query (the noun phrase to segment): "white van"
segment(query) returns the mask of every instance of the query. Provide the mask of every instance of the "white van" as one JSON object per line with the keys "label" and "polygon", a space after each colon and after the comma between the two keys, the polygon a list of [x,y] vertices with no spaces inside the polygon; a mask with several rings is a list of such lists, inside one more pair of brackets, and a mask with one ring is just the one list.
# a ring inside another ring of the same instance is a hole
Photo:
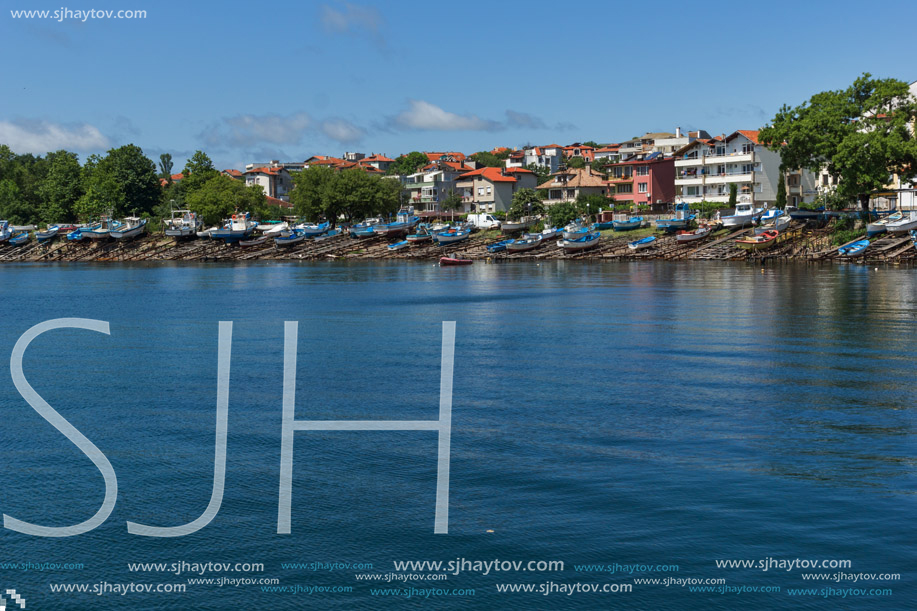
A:
{"label": "white van", "polygon": [[499,228],[501,222],[492,215],[487,213],[481,213],[479,214],[469,214],[467,217],[468,222],[472,223],[477,227],[481,229],[494,229]]}

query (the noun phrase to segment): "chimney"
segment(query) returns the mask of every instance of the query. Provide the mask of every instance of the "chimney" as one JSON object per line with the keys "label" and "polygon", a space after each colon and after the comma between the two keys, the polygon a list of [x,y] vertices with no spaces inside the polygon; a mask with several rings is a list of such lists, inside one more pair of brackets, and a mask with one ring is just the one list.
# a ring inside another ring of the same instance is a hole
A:
{"label": "chimney", "polygon": [[681,138],[682,136],[681,128],[680,127],[676,127],[676,131],[675,134],[676,138]]}

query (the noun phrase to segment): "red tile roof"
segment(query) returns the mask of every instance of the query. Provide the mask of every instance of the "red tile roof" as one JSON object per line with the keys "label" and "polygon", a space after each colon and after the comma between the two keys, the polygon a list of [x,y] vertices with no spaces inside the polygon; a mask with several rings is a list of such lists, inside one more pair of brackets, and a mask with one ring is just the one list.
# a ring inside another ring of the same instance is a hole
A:
{"label": "red tile roof", "polygon": [[491,167],[483,167],[459,176],[459,179],[462,179],[479,176],[482,178],[491,182],[515,182],[518,180],[514,177],[504,175],[501,168]]}
{"label": "red tile roof", "polygon": [[523,173],[531,174],[535,173],[525,168],[517,167],[508,168],[504,171],[508,174]]}
{"label": "red tile roof", "polygon": [[236,178],[243,176],[243,172],[240,171],[235,169],[225,169],[222,173],[233,177],[238,177]]}
{"label": "red tile roof", "polygon": [[741,134],[750,140],[755,144],[759,144],[758,138],[759,130],[737,130],[737,133]]}
{"label": "red tile roof", "polygon": [[380,154],[374,154],[361,160],[363,163],[369,162],[394,162],[395,160]]}
{"label": "red tile roof", "polygon": [[184,177],[183,173],[179,173],[175,174],[172,174],[171,177],[172,181],[175,182],[182,180]]}
{"label": "red tile roof", "polygon": [[291,202],[286,201],[276,198],[269,196],[265,196],[265,200],[269,205],[278,206],[285,208],[292,208],[293,206]]}
{"label": "red tile roof", "polygon": [[259,167],[246,171],[245,174],[265,174],[269,175],[274,176],[278,175],[280,168]]}
{"label": "red tile roof", "polygon": [[448,155],[459,161],[463,161],[466,157],[463,153],[457,152],[424,152],[430,161],[436,161],[445,155]]}

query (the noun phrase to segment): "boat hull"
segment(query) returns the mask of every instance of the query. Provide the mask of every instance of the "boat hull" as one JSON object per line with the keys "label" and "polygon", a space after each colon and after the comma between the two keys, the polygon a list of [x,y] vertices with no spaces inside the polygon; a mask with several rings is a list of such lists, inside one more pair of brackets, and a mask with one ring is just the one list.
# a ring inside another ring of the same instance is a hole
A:
{"label": "boat hull", "polygon": [[686,243],[702,239],[708,236],[712,231],[708,228],[704,228],[689,232],[678,233],[675,240],[679,243]]}
{"label": "boat hull", "polygon": [[651,247],[655,245],[656,239],[655,235],[650,237],[635,241],[628,244],[628,248],[635,251],[646,249]]}
{"label": "boat hull", "polygon": [[440,266],[462,266],[469,265],[473,264],[473,260],[467,259],[460,259],[449,257],[441,257],[439,261]]}

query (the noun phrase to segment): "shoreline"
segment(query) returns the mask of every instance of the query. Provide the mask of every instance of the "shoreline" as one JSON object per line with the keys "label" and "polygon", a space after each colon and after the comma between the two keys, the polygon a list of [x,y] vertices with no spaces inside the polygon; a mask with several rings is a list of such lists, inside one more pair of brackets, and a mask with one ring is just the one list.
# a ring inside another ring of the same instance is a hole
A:
{"label": "shoreline", "polygon": [[551,240],[534,250],[520,253],[489,253],[485,247],[503,238],[491,232],[474,233],[466,242],[444,246],[432,244],[414,245],[405,250],[388,251],[389,240],[379,237],[357,239],[343,234],[306,241],[291,247],[279,248],[271,242],[251,248],[244,248],[209,239],[182,241],[156,234],[148,234],[127,242],[72,243],[57,241],[50,244],[31,243],[20,246],[0,246],[0,263],[31,262],[145,262],[165,261],[212,262],[354,260],[367,259],[436,261],[442,256],[458,256],[475,260],[505,261],[522,260],[579,260],[600,261],[623,260],[818,261],[833,261],[897,263],[917,261],[917,251],[909,236],[882,234],[872,241],[864,256],[849,258],[837,255],[838,246],[831,245],[832,233],[828,228],[811,229],[801,223],[782,233],[777,244],[765,250],[745,251],[736,246],[734,240],[751,232],[750,228],[735,230],[723,229],[698,242],[678,243],[674,235],[657,235],[656,246],[638,251],[630,250],[626,244],[648,233],[603,231],[599,246],[586,251],[566,254]]}

